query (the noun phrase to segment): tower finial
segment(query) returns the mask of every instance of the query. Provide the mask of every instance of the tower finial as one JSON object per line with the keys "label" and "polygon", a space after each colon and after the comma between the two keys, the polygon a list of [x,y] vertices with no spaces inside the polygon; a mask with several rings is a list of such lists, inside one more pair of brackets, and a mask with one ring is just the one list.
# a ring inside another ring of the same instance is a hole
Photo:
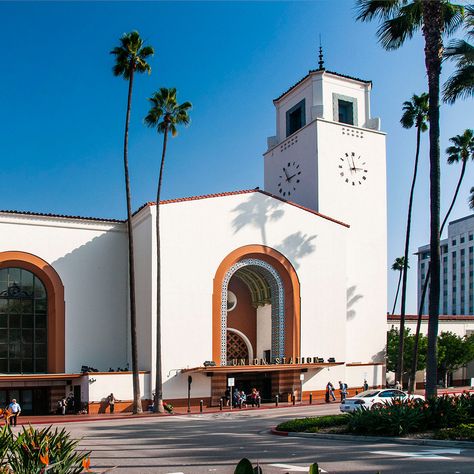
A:
{"label": "tower finial", "polygon": [[320,42],[319,49],[319,60],[318,62],[319,68],[317,69],[322,70],[324,69],[324,62],[322,45],[321,38],[321,33],[319,36],[319,44]]}

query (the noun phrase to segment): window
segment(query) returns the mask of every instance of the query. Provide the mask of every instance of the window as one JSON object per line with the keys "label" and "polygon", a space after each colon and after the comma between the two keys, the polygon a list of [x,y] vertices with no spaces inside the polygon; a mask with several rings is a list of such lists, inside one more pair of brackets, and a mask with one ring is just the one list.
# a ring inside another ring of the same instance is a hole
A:
{"label": "window", "polygon": [[456,251],[453,251],[452,254],[453,259],[456,258]]}
{"label": "window", "polygon": [[461,244],[465,242],[465,238],[463,236],[462,238],[461,236],[460,241]]}
{"label": "window", "polygon": [[425,266],[423,262],[421,265],[421,271],[422,269],[423,271]]}
{"label": "window", "polygon": [[473,241],[473,234],[469,234],[469,241]]}
{"label": "window", "polygon": [[447,262],[447,256],[444,256],[443,258],[443,262]]}
{"label": "window", "polygon": [[348,101],[339,99],[338,102],[338,120],[339,122],[348,124],[352,125],[354,124],[353,103]]}
{"label": "window", "polygon": [[465,249],[461,249],[461,256],[465,255]]}
{"label": "window", "polygon": [[304,99],[291,108],[286,112],[286,137],[292,134],[301,128],[305,125],[305,99]]}
{"label": "window", "polygon": [[0,270],[0,373],[43,373],[47,371],[47,297],[44,285],[34,274],[26,270],[18,268],[5,268]]}
{"label": "window", "polygon": [[474,249],[474,247],[470,246],[472,247],[469,247],[469,253],[473,253]]}
{"label": "window", "polygon": [[456,245],[456,239],[453,239],[452,241],[452,245]]}

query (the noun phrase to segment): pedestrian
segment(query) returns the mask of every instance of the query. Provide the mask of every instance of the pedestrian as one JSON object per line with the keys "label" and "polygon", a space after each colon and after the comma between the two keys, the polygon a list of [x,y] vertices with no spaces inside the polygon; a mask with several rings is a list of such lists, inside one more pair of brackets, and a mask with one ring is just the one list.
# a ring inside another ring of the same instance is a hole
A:
{"label": "pedestrian", "polygon": [[61,401],[61,415],[66,415],[66,410],[68,406],[68,399],[67,401],[64,397]]}
{"label": "pedestrian", "polygon": [[402,384],[398,381],[396,381],[395,385],[395,389],[398,390],[402,390]]}
{"label": "pedestrian", "polygon": [[339,381],[340,396],[340,400],[342,404],[345,400],[347,396],[347,384],[341,381]]}
{"label": "pedestrian", "polygon": [[235,408],[240,405],[240,393],[238,389],[236,388],[235,387],[233,394],[233,398],[232,403],[233,401],[233,407]]}
{"label": "pedestrian", "polygon": [[369,386],[366,379],[364,379],[363,388],[364,391],[367,391],[369,388]]}
{"label": "pedestrian", "polygon": [[240,408],[245,407],[247,407],[247,396],[243,390],[240,393]]}
{"label": "pedestrian", "polygon": [[110,413],[112,414],[114,413],[114,409],[116,400],[112,392],[108,397],[108,401],[110,408]]}
{"label": "pedestrian", "polygon": [[21,408],[19,404],[17,403],[16,399],[12,399],[11,403],[8,406],[7,410],[11,412],[11,415],[9,421],[10,425],[17,426],[17,419],[21,412]]}
{"label": "pedestrian", "polygon": [[329,394],[329,395],[332,399],[332,401],[336,401],[336,399],[334,391],[334,387],[332,383],[330,382],[328,382],[327,387]]}
{"label": "pedestrian", "polygon": [[225,398],[225,406],[229,407],[230,405],[230,388],[227,388],[225,391],[224,400]]}

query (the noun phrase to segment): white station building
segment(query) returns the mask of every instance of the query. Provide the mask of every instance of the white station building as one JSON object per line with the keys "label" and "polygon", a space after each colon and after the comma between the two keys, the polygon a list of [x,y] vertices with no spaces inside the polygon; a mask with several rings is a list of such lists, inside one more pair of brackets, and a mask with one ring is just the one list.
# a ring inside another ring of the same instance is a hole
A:
{"label": "white station building", "polygon": [[[264,188],[179,199],[161,202],[162,244],[162,347],[164,399],[176,405],[186,404],[189,375],[192,403],[202,399],[206,405],[217,405],[230,377],[241,390],[259,389],[264,400],[295,395],[297,399],[321,395],[328,381],[345,381],[349,387],[361,387],[365,378],[371,387],[385,384],[384,352],[386,337],[386,248],[386,176],[385,135],[380,129],[380,121],[370,116],[371,82],[320,69],[313,70],[275,100],[276,135],[268,139],[268,148],[264,155]],[[131,373],[117,369],[131,366],[128,303],[127,236],[124,221],[2,210],[0,220],[0,406],[13,397],[19,399],[25,413],[46,413],[55,409],[57,399],[71,393],[93,413],[104,411],[110,391],[121,401],[115,410],[130,410],[132,397]],[[154,386],[156,324],[155,203],[147,203],[134,213],[140,382],[144,406],[152,397]],[[95,367],[99,372],[81,373],[82,366]]]}

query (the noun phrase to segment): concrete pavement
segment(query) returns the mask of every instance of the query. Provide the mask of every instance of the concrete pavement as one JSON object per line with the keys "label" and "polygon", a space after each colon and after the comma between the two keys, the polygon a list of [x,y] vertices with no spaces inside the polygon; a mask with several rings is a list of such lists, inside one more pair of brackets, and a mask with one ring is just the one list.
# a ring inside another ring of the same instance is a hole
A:
{"label": "concrete pavement", "polygon": [[298,472],[307,472],[307,466],[316,461],[326,472],[335,473],[445,473],[461,474],[474,472],[474,449],[450,448],[357,441],[344,441],[285,437],[270,435],[269,428],[283,421],[297,417],[322,415],[338,412],[338,405],[309,406],[280,410],[238,411],[185,416],[112,419],[90,423],[67,423],[63,425],[75,436],[82,438],[80,447],[92,451],[92,465],[96,472],[117,466],[113,473],[201,474],[205,473],[232,474],[236,464],[242,457],[248,457],[254,464],[258,460],[262,466],[264,474],[280,474]]}

